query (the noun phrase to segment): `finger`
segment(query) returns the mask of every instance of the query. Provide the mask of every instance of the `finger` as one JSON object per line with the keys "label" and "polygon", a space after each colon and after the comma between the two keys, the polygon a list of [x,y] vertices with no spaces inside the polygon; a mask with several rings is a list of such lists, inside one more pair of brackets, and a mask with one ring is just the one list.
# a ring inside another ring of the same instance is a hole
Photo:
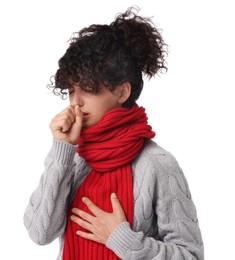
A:
{"label": "finger", "polygon": [[94,217],[88,213],[83,211],[76,208],[74,208],[73,207],[72,212],[77,215],[81,218],[85,220],[90,223],[94,223]]}
{"label": "finger", "polygon": [[74,112],[75,116],[81,116],[82,118],[83,114],[80,109],[78,105],[77,104],[74,108]]}
{"label": "finger", "polygon": [[73,107],[72,106],[68,106],[62,114],[63,117],[63,115],[66,116],[68,119],[69,117],[72,123],[76,120],[75,119],[76,115]]}
{"label": "finger", "polygon": [[60,125],[62,126],[57,128],[61,129],[62,132],[65,133],[70,130],[71,126],[73,122],[71,122],[70,118],[66,118],[66,119],[61,120]]}
{"label": "finger", "polygon": [[125,214],[118,198],[116,194],[114,193],[112,193],[111,196],[111,200],[113,211],[114,213],[118,213],[120,215],[124,215],[125,217]]}
{"label": "finger", "polygon": [[83,114],[80,109],[78,105],[76,105],[74,109],[75,115],[75,122],[74,122],[77,128],[81,128],[82,126],[83,118]]}
{"label": "finger", "polygon": [[62,112],[58,114],[52,119],[51,123],[51,127],[56,129],[61,128],[62,128],[64,124],[68,124],[66,125],[71,126],[74,121],[75,121],[75,117],[71,109],[67,108],[66,109],[62,111]]}
{"label": "finger", "polygon": [[104,211],[102,210],[92,202],[92,201],[85,197],[83,197],[82,200],[85,205],[86,203],[86,205],[91,212],[96,216],[98,216],[104,213]]}
{"label": "finger", "polygon": [[70,130],[70,135],[71,139],[72,139],[77,142],[77,140],[80,135],[81,129],[82,129],[83,119],[82,113],[79,108],[80,107],[76,106],[75,118]]}
{"label": "finger", "polygon": [[62,117],[62,118],[66,116],[68,116],[72,119],[70,120],[74,120],[75,116],[74,108],[71,106],[69,106],[63,110],[55,116],[55,118],[59,118],[58,119]]}
{"label": "finger", "polygon": [[77,231],[76,234],[86,239],[94,241],[99,242],[96,238],[94,234],[90,233],[88,233],[81,231]]}
{"label": "finger", "polygon": [[81,227],[91,232],[93,231],[92,226],[90,223],[80,218],[75,216],[76,215],[72,215],[70,218],[73,222],[77,224]]}
{"label": "finger", "polygon": [[52,121],[50,125],[50,127],[53,131],[57,131],[58,130],[62,132],[63,133],[67,132],[70,128],[72,124],[71,120],[69,119],[71,118],[60,118],[62,119],[57,119]]}

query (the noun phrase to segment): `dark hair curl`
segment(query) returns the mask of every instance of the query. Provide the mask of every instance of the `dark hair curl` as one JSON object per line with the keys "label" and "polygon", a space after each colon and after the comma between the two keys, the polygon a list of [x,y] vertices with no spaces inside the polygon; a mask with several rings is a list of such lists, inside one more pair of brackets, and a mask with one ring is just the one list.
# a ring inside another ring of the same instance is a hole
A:
{"label": "dark hair curl", "polygon": [[109,25],[104,25],[94,24],[75,33],[70,40],[70,45],[66,52],[59,60],[59,68],[54,77],[54,81],[51,85],[54,93],[65,97],[68,88],[72,85],[79,84],[80,87],[86,91],[97,93],[103,84],[112,91],[116,86],[129,81],[131,85],[131,94],[129,98],[122,106],[131,107],[138,98],[143,88],[143,83],[142,74],[150,78],[163,70],[167,70],[165,59],[167,53],[165,48],[165,44],[159,30],[155,27],[150,18],[145,18],[136,14],[136,9],[131,7],[124,13],[117,15],[115,20]]}

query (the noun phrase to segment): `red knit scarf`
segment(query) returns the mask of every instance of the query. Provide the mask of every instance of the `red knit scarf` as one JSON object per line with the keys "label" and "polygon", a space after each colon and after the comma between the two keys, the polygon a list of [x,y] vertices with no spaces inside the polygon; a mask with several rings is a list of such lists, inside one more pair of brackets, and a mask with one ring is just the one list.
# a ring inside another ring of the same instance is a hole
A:
{"label": "red knit scarf", "polygon": [[77,230],[85,230],[70,220],[71,212],[72,207],[76,207],[90,213],[86,205],[81,200],[82,197],[87,197],[103,210],[112,213],[112,207],[110,197],[111,193],[115,192],[119,198],[127,219],[131,226],[133,221],[133,197],[131,168],[130,163],[140,151],[144,143],[145,138],[153,138],[155,134],[147,123],[147,117],[143,108],[136,104],[131,108],[115,108],[106,113],[99,123],[95,125],[83,130],[78,141],[78,154],[83,157],[92,170],[79,188],[72,203],[68,216],[68,220],[64,238],[63,260],[89,260],[94,259],[99,260],[104,259],[115,260],[119,259],[112,251],[102,244],[84,239],[76,234]]}

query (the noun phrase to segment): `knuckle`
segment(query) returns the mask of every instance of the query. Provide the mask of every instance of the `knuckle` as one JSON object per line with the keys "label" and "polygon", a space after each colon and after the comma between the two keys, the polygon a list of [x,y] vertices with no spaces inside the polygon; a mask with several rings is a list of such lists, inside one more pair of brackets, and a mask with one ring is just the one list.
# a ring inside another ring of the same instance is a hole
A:
{"label": "knuckle", "polygon": [[77,213],[80,217],[85,218],[86,216],[85,212],[81,211],[78,210]]}

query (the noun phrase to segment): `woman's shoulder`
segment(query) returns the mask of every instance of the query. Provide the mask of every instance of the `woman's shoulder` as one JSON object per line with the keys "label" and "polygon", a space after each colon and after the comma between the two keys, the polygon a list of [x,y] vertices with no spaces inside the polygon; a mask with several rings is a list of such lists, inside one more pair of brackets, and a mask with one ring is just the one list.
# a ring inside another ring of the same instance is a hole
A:
{"label": "woman's shoulder", "polygon": [[133,162],[132,167],[133,180],[136,182],[138,187],[144,186],[145,183],[149,190],[154,186],[157,185],[157,191],[167,193],[169,189],[176,190],[183,192],[189,198],[191,197],[186,178],[175,157],[168,151],[161,147],[153,141],[147,140],[142,150]]}
{"label": "woman's shoulder", "polygon": [[146,140],[144,147],[136,158],[133,163],[134,168],[139,167],[143,168],[147,168],[152,171],[156,172],[160,172],[163,174],[172,175],[181,174],[182,172],[177,160],[176,159],[172,154],[172,153],[158,145],[157,143],[151,140]]}
{"label": "woman's shoulder", "polygon": [[145,143],[141,152],[142,154],[157,155],[166,155],[170,152],[160,146],[154,141],[149,139],[146,139]]}

